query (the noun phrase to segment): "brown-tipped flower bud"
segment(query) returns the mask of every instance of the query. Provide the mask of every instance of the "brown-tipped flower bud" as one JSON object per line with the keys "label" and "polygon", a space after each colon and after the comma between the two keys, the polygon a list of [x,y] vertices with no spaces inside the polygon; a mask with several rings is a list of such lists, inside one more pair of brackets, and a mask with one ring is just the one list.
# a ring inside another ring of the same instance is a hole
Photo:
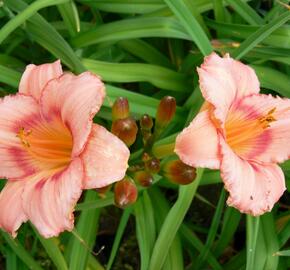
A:
{"label": "brown-tipped flower bud", "polygon": [[141,129],[148,131],[150,131],[152,129],[153,125],[153,121],[151,117],[149,115],[145,114],[141,117],[140,122]]}
{"label": "brown-tipped flower bud", "polygon": [[153,182],[153,178],[151,174],[149,172],[145,171],[138,171],[134,173],[134,178],[141,186],[145,187],[149,187]]}
{"label": "brown-tipped flower bud", "polygon": [[153,158],[145,162],[145,169],[149,172],[153,174],[155,174],[159,172],[160,170],[160,162],[157,158]]}
{"label": "brown-tipped flower bud", "polygon": [[112,117],[113,121],[117,120],[118,119],[124,119],[128,117],[129,117],[129,103],[127,99],[127,98],[122,97],[118,97],[115,101],[112,107]]}
{"label": "brown-tipped flower bud", "polygon": [[142,161],[145,162],[149,161],[151,158],[149,154],[145,152],[142,154]]}
{"label": "brown-tipped flower bud", "polygon": [[153,121],[151,117],[148,115],[146,114],[142,116],[140,120],[141,134],[142,132],[143,142],[145,146],[152,135],[151,130],[153,126]]}
{"label": "brown-tipped flower bud", "polygon": [[108,190],[109,191],[111,189],[112,185],[111,184],[106,186],[105,186],[101,188],[97,188],[96,190],[101,198],[106,198],[106,194]]}
{"label": "brown-tipped flower bud", "polygon": [[174,160],[169,162],[165,165],[163,169],[165,177],[172,182],[178,184],[185,185],[190,183],[193,182],[196,177],[196,170],[195,168],[185,164],[180,160]]}
{"label": "brown-tipped flower bud", "polygon": [[124,119],[119,119],[113,122],[111,131],[114,134],[118,137],[128,146],[130,146],[135,142],[138,130],[138,128],[135,120],[129,117]]}
{"label": "brown-tipped flower bud", "polygon": [[174,116],[176,109],[176,101],[174,97],[168,96],[163,97],[160,102],[157,110],[156,119],[156,126],[159,127],[163,128],[163,127],[167,126]]}
{"label": "brown-tipped flower bud", "polygon": [[121,208],[124,208],[136,202],[138,194],[138,191],[136,186],[133,180],[126,176],[124,179],[116,183],[114,187],[114,200],[116,205]]}

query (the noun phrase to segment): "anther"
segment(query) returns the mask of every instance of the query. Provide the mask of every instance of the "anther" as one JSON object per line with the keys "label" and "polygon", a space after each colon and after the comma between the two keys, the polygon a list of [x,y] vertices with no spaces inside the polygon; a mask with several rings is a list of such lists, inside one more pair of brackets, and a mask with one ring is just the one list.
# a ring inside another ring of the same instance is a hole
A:
{"label": "anther", "polygon": [[30,144],[29,143],[25,138],[29,136],[32,132],[31,130],[25,130],[24,126],[23,128],[22,126],[19,130],[18,134],[15,136],[18,137],[20,139],[22,144],[26,147],[30,147]]}
{"label": "anther", "polygon": [[258,118],[259,122],[261,123],[263,128],[265,129],[271,126],[269,124],[275,121],[277,121],[277,120],[272,114],[275,112],[276,108],[275,106],[274,108],[269,111],[266,115],[267,116],[265,116]]}

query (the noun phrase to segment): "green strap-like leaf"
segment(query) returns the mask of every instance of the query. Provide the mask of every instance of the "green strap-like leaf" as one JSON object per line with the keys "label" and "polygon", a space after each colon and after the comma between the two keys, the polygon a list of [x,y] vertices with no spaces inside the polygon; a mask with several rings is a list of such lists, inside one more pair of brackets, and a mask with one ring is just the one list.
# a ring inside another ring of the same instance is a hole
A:
{"label": "green strap-like leaf", "polygon": [[[248,52],[262,41],[267,37],[274,31],[287,22],[290,18],[290,12],[286,11],[279,17],[266,25],[265,25],[261,27],[255,32],[242,42],[240,46],[233,52],[232,56],[237,59],[241,58]],[[288,42],[290,40],[288,36]]]}
{"label": "green strap-like leaf", "polygon": [[14,239],[8,234],[2,231],[0,231],[0,232],[10,247],[21,260],[26,264],[29,269],[36,270],[43,270],[43,269],[34,259],[24,247],[18,241]]}
{"label": "green strap-like leaf", "polygon": [[197,176],[194,182],[190,184],[179,188],[179,195],[177,200],[169,212],[164,222],[158,237],[156,241],[150,261],[149,270],[160,270],[164,263],[166,257],[169,251],[169,249],[176,234],[191,204],[193,198],[195,194],[200,181],[203,174],[203,169],[197,169]]}
{"label": "green strap-like leaf", "polygon": [[46,239],[41,236],[37,231],[35,228],[34,231],[37,237],[46,251],[52,261],[57,268],[59,270],[67,270],[68,268],[67,264],[61,251],[60,250],[58,245],[57,244],[57,239],[53,238]]}
{"label": "green strap-like leaf", "polygon": [[209,40],[207,36],[198,22],[191,12],[190,1],[186,0],[165,0],[165,2],[176,16],[181,22],[187,31],[191,38],[192,39],[203,54],[203,55],[207,55],[211,53],[212,51],[212,47]]}
{"label": "green strap-like leaf", "polygon": [[10,20],[1,28],[0,33],[0,45],[6,37],[13,31],[22,24],[39,10],[46,7],[54,5],[56,5],[68,2],[70,0],[37,0],[30,5],[24,10],[16,16]]}
{"label": "green strap-like leaf", "polygon": [[253,8],[246,3],[241,0],[226,0],[227,3],[234,8],[239,15],[246,21],[250,24],[253,25],[261,25],[265,22],[264,21],[256,12]]}

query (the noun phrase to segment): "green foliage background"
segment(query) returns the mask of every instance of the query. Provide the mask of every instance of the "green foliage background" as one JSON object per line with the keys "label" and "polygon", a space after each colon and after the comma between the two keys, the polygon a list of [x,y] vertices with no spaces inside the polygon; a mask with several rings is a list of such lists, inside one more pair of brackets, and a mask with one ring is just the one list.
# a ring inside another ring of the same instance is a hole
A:
{"label": "green foliage background", "polygon": [[[288,1],[254,0],[250,1],[238,0],[36,0],[0,0],[0,90],[2,96],[16,92],[21,74],[28,63],[40,64],[60,59],[67,70],[77,73],[89,70],[100,75],[106,83],[107,98],[96,120],[108,128],[111,124],[111,106],[116,97],[122,96],[128,98],[132,114],[138,119],[145,112],[154,118],[159,100],[166,95],[174,95],[178,104],[176,116],[158,144],[159,146],[174,142],[175,136],[195,116],[203,101],[198,87],[196,69],[203,61],[203,57],[214,50],[221,53],[229,52],[231,56],[251,65],[255,70],[260,80],[263,92],[290,97],[289,79],[290,49],[290,15]],[[58,269],[62,270],[103,269],[179,270],[192,269],[236,270],[240,269],[255,270],[285,270],[290,268],[289,249],[290,227],[289,193],[285,193],[272,212],[258,218],[242,215],[232,208],[225,206],[226,195],[217,171],[199,170],[197,178],[191,185],[177,187],[158,176],[153,187],[139,192],[139,198],[136,204],[122,211],[113,206],[113,194],[109,192],[105,199],[101,199],[95,191],[86,192],[76,210],[76,229],[71,233],[63,233],[59,238],[43,239],[29,223],[22,226],[17,239],[13,239],[4,232],[0,232],[0,269]],[[290,187],[290,162],[282,164],[287,180],[288,192]],[[132,146],[132,159],[138,158],[141,150],[138,146]]]}

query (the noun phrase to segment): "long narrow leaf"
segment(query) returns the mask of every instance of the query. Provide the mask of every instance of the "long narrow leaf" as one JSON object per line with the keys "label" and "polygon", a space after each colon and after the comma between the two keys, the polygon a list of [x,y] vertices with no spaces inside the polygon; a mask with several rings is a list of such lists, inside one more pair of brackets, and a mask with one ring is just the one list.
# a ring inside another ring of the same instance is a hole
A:
{"label": "long narrow leaf", "polygon": [[132,211],[132,208],[128,208],[126,209],[125,209],[120,220],[120,221],[115,237],[113,245],[111,251],[108,263],[106,269],[106,270],[110,270],[113,264],[115,258],[117,254],[119,245],[120,245],[121,239],[123,235],[127,224]]}
{"label": "long narrow leaf", "polygon": [[246,3],[241,0],[226,0],[226,2],[236,10],[238,14],[250,24],[253,25],[260,25],[264,23],[263,19],[257,14],[253,8],[252,8]]}
{"label": "long narrow leaf", "polygon": [[190,11],[191,9],[190,5],[192,3],[186,0],[165,0],[166,3],[173,12],[181,22],[189,34],[191,38],[196,44],[203,54],[203,55],[207,55],[211,53],[212,49],[210,42],[202,28],[199,24],[196,19]]}
{"label": "long narrow leaf", "polygon": [[67,264],[61,251],[60,250],[58,245],[57,244],[57,240],[53,238],[46,239],[41,236],[37,231],[35,228],[34,231],[37,237],[46,251],[50,258],[53,262],[55,266],[56,266],[58,270],[67,270],[68,268]]}
{"label": "long narrow leaf", "polygon": [[22,24],[29,18],[34,15],[37,11],[41,9],[49,6],[61,4],[70,1],[68,0],[37,0],[30,5],[24,10],[12,19],[5,25],[1,28],[0,33],[0,45],[6,37],[13,31]]}
{"label": "long narrow leaf", "polygon": [[197,177],[193,183],[189,185],[180,187],[178,199],[168,214],[165,220],[154,247],[149,267],[149,270],[160,270],[163,265],[168,252],[174,238],[184,218],[186,213],[189,208],[203,174],[203,170],[198,168]]}
{"label": "long narrow leaf", "polygon": [[2,231],[0,231],[5,240],[8,244],[10,247],[15,253],[29,268],[33,270],[43,270],[43,268],[39,265],[25,248],[16,240],[6,233]]}
{"label": "long narrow leaf", "polygon": [[158,87],[162,89],[176,91],[187,91],[190,89],[190,85],[185,75],[173,71],[162,67],[147,64],[135,63],[118,63],[118,64],[94,60],[88,59],[83,59],[83,63],[87,69],[100,75],[105,81],[118,82],[138,82],[147,81]]}
{"label": "long narrow leaf", "polygon": [[260,28],[254,33],[250,36],[244,41],[241,44],[233,53],[233,57],[237,58],[235,59],[239,59],[241,58],[248,52],[268,36],[274,31],[287,22],[290,18],[290,12],[288,11],[287,11],[278,18]]}

